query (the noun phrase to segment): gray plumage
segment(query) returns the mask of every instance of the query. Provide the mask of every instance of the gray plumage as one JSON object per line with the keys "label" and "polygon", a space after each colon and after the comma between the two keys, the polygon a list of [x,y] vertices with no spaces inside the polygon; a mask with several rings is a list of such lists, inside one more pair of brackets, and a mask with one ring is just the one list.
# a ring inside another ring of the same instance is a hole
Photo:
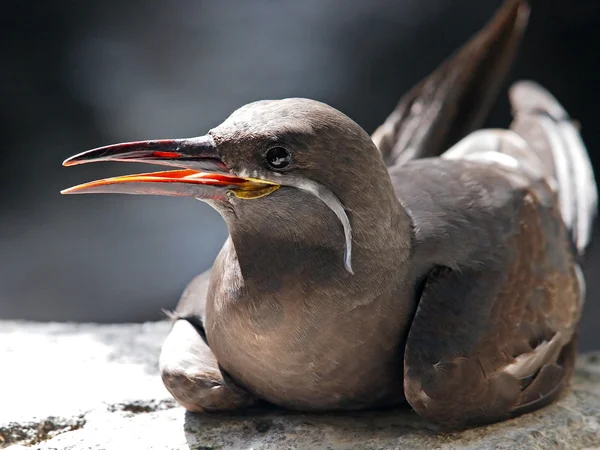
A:
{"label": "gray plumage", "polygon": [[[527,11],[523,1],[509,0],[484,32],[426,81],[408,97],[412,105],[447,105],[439,109],[421,108],[423,116],[394,113],[372,138],[345,114],[320,102],[304,99],[260,101],[241,108],[201,139],[128,143],[92,150],[68,159],[66,165],[103,160],[155,162],[185,169],[103,180],[68,189],[66,193],[111,192],[193,196],[208,202],[225,218],[230,234],[211,270],[190,283],[173,315],[174,326],[162,349],[160,363],[163,381],[175,398],[190,411],[228,411],[265,401],[288,408],[311,411],[360,409],[408,404],[421,416],[447,426],[463,426],[500,420],[545,406],[564,391],[573,369],[578,326],[585,290],[578,259],[588,244],[598,199],[592,169],[578,132],[561,106],[546,90],[531,82],[517,83],[510,91],[515,119],[509,130],[482,130],[468,134],[490,107],[484,92],[495,93],[523,29]],[[465,64],[464,54],[473,54],[477,76],[453,78]],[[444,153],[440,144],[456,144]],[[447,109],[456,100],[461,107]]]}

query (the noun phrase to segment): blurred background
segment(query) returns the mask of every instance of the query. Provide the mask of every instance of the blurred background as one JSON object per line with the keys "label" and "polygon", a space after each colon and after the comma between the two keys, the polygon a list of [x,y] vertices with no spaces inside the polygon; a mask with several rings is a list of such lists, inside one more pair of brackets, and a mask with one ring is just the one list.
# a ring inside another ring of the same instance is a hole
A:
{"label": "blurred background", "polygon": [[[149,169],[130,165],[100,164],[67,169],[60,166],[63,159],[82,150],[120,141],[202,135],[241,105],[258,99],[300,96],[321,100],[347,113],[371,133],[384,119],[402,95],[485,24],[501,2],[497,0],[309,0],[281,2],[265,0],[160,1],[49,0],[4,2],[0,23],[0,134],[2,138],[0,162],[0,319],[118,322],[161,319],[161,308],[173,308],[183,288],[193,276],[209,268],[227,234],[223,221],[210,207],[192,199],[122,196],[60,196],[59,190],[92,179]],[[510,79],[531,78],[545,85],[583,126],[583,137],[598,169],[600,137],[600,3],[596,0],[534,0],[530,25]],[[600,276],[600,245],[595,245],[587,259],[588,297],[581,332],[581,349],[600,348]],[[511,119],[504,90],[489,121],[490,126],[506,127]]]}

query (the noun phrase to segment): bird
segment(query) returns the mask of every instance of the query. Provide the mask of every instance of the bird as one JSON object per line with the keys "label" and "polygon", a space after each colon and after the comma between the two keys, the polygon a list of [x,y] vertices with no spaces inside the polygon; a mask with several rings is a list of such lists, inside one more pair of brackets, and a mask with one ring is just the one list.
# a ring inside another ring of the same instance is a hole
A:
{"label": "bird", "polygon": [[63,194],[109,193],[192,197],[210,204],[223,218],[230,233],[211,269],[190,282],[172,315],[172,328],[161,349],[159,363],[163,384],[186,410],[201,413],[223,413],[266,405],[307,412],[372,410],[408,406],[426,420],[447,428],[469,427],[505,420],[549,405],[567,391],[575,363],[578,328],[585,296],[585,282],[580,265],[591,238],[598,197],[593,170],[576,123],[547,89],[532,81],[516,81],[508,90],[514,118],[507,130],[481,128],[510,68],[531,12],[526,0],[507,0],[484,28],[402,98],[393,112],[371,136],[349,116],[319,101],[300,98],[255,101],[236,110],[221,124],[200,137],[138,141],[95,148],[66,159],[64,166],[103,161],[135,162],[169,166],[171,170],[107,178],[66,189]]}

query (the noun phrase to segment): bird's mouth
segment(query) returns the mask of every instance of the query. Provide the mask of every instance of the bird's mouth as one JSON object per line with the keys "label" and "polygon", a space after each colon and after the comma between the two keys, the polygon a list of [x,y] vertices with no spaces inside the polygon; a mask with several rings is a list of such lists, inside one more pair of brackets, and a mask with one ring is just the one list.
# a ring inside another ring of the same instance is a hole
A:
{"label": "bird's mouth", "polygon": [[119,176],[85,183],[60,192],[65,194],[110,193],[183,196],[209,200],[224,200],[230,195],[246,199],[260,198],[271,193],[279,188],[278,184],[266,180],[236,176],[232,174],[220,158],[213,140],[209,135],[198,138],[142,141],[117,144],[98,148],[84,152],[69,158],[63,162],[64,167],[93,162],[110,161],[148,163],[176,167],[180,169],[165,171]]}
{"label": "bird's mouth", "polygon": [[[90,150],[71,157],[63,162],[63,166],[72,166],[86,163],[108,161],[146,163],[170,166],[178,168],[174,170],[119,176],[90,182],[62,190],[61,194],[112,193],[193,197],[204,200],[225,200],[231,196],[243,199],[255,199],[263,197],[279,189],[281,185],[268,180],[238,176],[230,171],[222,160],[211,136],[207,135],[198,138],[140,141],[111,145]],[[282,183],[308,192],[323,201],[336,215],[341,222],[344,230],[345,242],[344,264],[347,270],[352,274],[351,259],[352,238],[350,223],[342,203],[333,193],[318,183],[307,179],[297,180],[288,177],[286,182],[282,176]]]}

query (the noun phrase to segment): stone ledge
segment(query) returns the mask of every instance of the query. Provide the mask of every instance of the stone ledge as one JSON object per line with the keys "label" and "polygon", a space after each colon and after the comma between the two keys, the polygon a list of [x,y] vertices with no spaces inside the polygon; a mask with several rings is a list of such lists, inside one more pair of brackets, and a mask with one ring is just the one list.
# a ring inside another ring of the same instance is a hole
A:
{"label": "stone ledge", "polygon": [[209,416],[186,413],[172,401],[158,377],[157,359],[160,346],[169,329],[167,322],[117,325],[71,324],[39,324],[24,322],[0,322],[0,448],[21,449],[186,449],[420,449],[600,449],[600,354],[581,355],[572,392],[555,405],[511,421],[457,433],[442,434],[410,412],[362,413],[326,415],[315,415],[286,412],[268,412],[239,414],[228,416]]}

